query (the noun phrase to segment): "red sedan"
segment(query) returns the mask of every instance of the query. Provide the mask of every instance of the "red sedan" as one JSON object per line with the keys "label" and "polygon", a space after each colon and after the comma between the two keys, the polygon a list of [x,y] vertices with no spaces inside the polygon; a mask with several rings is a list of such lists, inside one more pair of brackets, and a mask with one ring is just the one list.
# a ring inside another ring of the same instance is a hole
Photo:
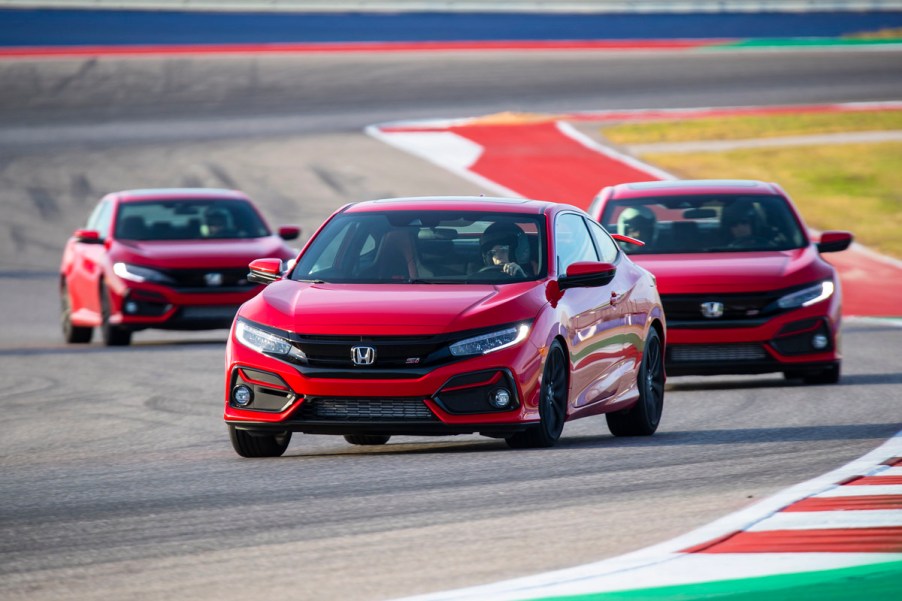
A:
{"label": "red sedan", "polygon": [[663,408],[665,321],[653,276],[628,258],[605,230],[576,207],[521,199],[457,198],[382,199],[345,206],[332,215],[303,249],[294,268],[283,273],[277,260],[263,259],[251,263],[251,278],[270,285],[239,309],[226,347],[225,418],[235,452],[244,457],[281,456],[294,432],[341,435],[351,444],[380,445],[394,435],[443,435],[473,433],[505,439],[510,447],[550,447],[560,438],[565,421],[604,413],[614,435],[650,435],[657,429]]}
{"label": "red sedan", "polygon": [[61,319],[64,338],[68,343],[88,343],[95,327],[99,327],[106,345],[128,345],[134,331],[150,328],[189,330],[229,328],[239,305],[259,292],[262,287],[248,280],[247,262],[261,256],[288,261],[297,255],[284,241],[299,237],[299,227],[282,227],[274,235],[256,208],[242,192],[213,189],[156,189],[124,191],[107,195],[97,204],[84,229],[78,229],[66,244],[60,270]]}
{"label": "red sedan", "polygon": [[781,372],[788,378],[801,378],[807,383],[836,383],[841,371],[840,333],[841,293],[837,272],[820,254],[845,250],[853,239],[851,233],[839,231],[822,232],[819,242],[812,242],[800,215],[784,191],[777,184],[752,181],[699,180],[631,183],[605,188],[590,206],[590,214],[617,233],[632,258],[657,276],[670,330],[666,360],[668,375],[746,374]]}

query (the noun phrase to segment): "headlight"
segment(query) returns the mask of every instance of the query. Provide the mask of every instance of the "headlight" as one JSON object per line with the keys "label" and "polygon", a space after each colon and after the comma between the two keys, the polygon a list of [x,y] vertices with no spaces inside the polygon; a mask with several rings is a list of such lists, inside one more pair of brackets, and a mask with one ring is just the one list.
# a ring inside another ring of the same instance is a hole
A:
{"label": "headlight", "polygon": [[526,338],[530,328],[528,324],[521,324],[495,332],[466,339],[455,343],[450,346],[451,355],[460,356],[486,354],[509,347],[520,342]]}
{"label": "headlight", "polygon": [[806,307],[826,299],[830,297],[834,291],[834,285],[832,281],[824,281],[817,284],[781,297],[777,302],[778,306],[783,309],[788,309],[800,307]]}
{"label": "headlight", "polygon": [[173,283],[173,280],[161,272],[150,268],[135,265],[122,262],[118,262],[113,265],[113,272],[118,276],[124,279],[136,282],[142,282],[147,281],[157,283]]}
{"label": "headlight", "polygon": [[305,360],[306,356],[301,350],[296,348],[285,339],[281,337],[250,325],[243,321],[239,321],[236,325],[236,337],[239,342],[248,347],[259,352],[269,354],[288,356],[301,360]]}

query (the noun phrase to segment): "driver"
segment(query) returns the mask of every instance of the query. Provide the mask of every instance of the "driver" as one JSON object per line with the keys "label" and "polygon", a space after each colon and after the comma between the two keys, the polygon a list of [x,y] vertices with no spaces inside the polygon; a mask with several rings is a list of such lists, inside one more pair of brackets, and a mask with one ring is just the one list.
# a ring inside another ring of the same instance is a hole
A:
{"label": "driver", "polygon": [[743,203],[738,203],[725,206],[721,221],[729,246],[740,247],[755,244],[763,240],[758,230],[758,215],[753,206]]}
{"label": "driver", "polygon": [[526,273],[523,267],[515,261],[527,259],[522,257],[524,248],[528,253],[528,244],[523,230],[513,223],[498,222],[491,225],[483,232],[480,242],[480,247],[485,265],[484,270],[495,268],[512,277],[526,277]]}
{"label": "driver", "polygon": [[229,233],[228,230],[228,219],[225,212],[219,209],[212,209],[206,213],[205,217],[207,234],[210,237],[222,237]]}
{"label": "driver", "polygon": [[[656,229],[656,218],[653,212],[647,206],[631,206],[623,210],[617,220],[617,230],[619,234],[628,236],[639,240],[649,245],[654,241]],[[638,246],[631,244],[625,244],[621,246],[625,252],[635,252],[645,247]]]}

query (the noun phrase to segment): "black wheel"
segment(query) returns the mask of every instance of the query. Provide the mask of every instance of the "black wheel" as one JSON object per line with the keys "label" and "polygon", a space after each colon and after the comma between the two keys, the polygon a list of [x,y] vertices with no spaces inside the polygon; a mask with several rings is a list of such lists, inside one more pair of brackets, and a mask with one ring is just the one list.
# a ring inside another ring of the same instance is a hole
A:
{"label": "black wheel", "polygon": [[109,323],[109,319],[111,314],[111,304],[109,294],[105,285],[101,284],[99,295],[100,297],[102,324],[101,325],[101,333],[103,341],[106,346],[125,346],[130,345],[132,333],[130,330]]}
{"label": "black wheel", "polygon": [[626,410],[606,414],[607,424],[612,434],[616,436],[648,436],[655,432],[659,424],[663,408],[665,375],[664,371],[663,348],[660,338],[655,329],[651,328],[647,337],[637,383],[639,391],[639,398],[635,405]]}
{"label": "black wheel", "polygon": [[835,384],[839,382],[841,374],[841,363],[836,363],[819,372],[811,374],[807,374],[803,376],[803,382],[808,385],[827,384]]}
{"label": "black wheel", "polygon": [[542,378],[539,405],[540,424],[506,438],[507,445],[513,448],[545,448],[552,447],[560,437],[566,420],[569,368],[565,353],[560,343],[556,341],[550,348]]}
{"label": "black wheel", "polygon": [[374,435],[359,434],[355,435],[345,435],[344,438],[348,443],[356,445],[372,446],[383,445],[387,443],[390,439],[392,437],[388,435]]}
{"label": "black wheel", "polygon": [[82,344],[90,342],[93,334],[93,327],[74,326],[71,321],[71,301],[65,281],[63,281],[60,288],[61,308],[61,323],[62,331],[65,342]]}
{"label": "black wheel", "polygon": [[230,424],[228,426],[230,439],[235,452],[239,455],[246,458],[269,457],[280,457],[288,447],[291,437],[291,432],[285,432],[274,434],[241,430]]}

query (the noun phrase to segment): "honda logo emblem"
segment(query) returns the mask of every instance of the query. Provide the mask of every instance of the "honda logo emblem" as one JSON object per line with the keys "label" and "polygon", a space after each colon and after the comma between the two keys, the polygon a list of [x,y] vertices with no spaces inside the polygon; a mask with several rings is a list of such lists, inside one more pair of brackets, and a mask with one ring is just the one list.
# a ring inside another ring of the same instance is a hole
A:
{"label": "honda logo emblem", "polygon": [[713,301],[709,301],[700,304],[702,315],[707,318],[718,318],[723,316],[724,310],[724,303]]}
{"label": "honda logo emblem", "polygon": [[204,275],[204,279],[207,286],[215,287],[222,286],[223,282],[223,273],[211,272]]}
{"label": "honda logo emblem", "polygon": [[376,350],[374,347],[366,346],[356,346],[351,348],[351,358],[354,365],[371,365],[375,362],[376,356]]}

